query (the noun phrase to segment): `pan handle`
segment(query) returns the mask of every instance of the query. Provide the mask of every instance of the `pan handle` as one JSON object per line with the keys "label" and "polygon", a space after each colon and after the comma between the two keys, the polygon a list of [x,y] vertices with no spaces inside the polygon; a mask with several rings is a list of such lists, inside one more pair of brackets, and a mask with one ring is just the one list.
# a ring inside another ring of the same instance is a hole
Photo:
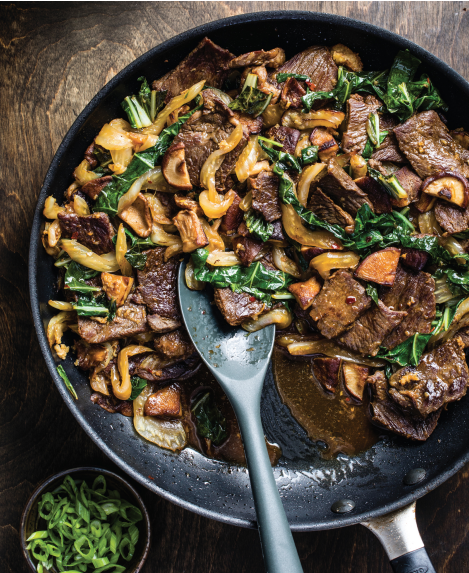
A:
{"label": "pan handle", "polygon": [[388,514],[362,522],[362,525],[369,529],[378,537],[386,552],[395,573],[436,573],[434,568],[426,551],[416,523],[416,501],[404,508]]}

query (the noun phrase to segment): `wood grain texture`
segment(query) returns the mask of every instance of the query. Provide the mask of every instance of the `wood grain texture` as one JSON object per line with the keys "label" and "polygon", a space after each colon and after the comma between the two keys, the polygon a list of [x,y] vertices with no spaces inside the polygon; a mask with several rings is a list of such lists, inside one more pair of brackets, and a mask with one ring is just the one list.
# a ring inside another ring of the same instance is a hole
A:
{"label": "wood grain texture", "polygon": [[[0,299],[0,567],[1,573],[27,573],[17,535],[22,508],[37,483],[52,473],[81,464],[116,469],[83,432],[61,400],[47,372],[32,325],[27,282],[27,262],[29,235],[36,199],[49,164],[57,148],[73,121],[96,92],[126,65],[153,46],[185,30],[209,21],[241,13],[272,9],[299,9],[340,14],[379,25],[421,44],[469,79],[469,19],[464,2],[238,2],[6,3],[0,3],[0,111],[1,122]],[[264,571],[257,533],[214,522],[182,510],[136,485],[146,502],[152,518],[153,546],[144,572],[177,573],[256,573]],[[438,572],[443,573],[469,571],[469,553],[467,509],[469,501],[469,469],[465,469],[418,503],[418,517],[422,535]],[[334,531],[294,535],[305,572],[362,573],[391,571],[378,541],[366,530],[358,526]]]}

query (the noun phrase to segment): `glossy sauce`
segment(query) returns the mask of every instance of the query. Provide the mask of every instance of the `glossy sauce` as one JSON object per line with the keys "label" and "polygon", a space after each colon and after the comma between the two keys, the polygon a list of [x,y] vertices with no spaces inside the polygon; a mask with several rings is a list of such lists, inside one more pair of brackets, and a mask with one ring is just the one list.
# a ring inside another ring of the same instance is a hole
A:
{"label": "glossy sauce", "polygon": [[291,361],[279,348],[274,348],[273,359],[273,369],[274,377],[279,394],[282,400],[289,408],[293,416],[305,430],[311,440],[324,442],[328,446],[320,451],[323,458],[330,459],[340,452],[353,456],[370,448],[378,439],[378,434],[366,416],[367,397],[362,405],[355,403],[346,393],[341,382],[337,388],[335,394],[328,395],[322,389],[313,374],[311,360],[299,361]]}

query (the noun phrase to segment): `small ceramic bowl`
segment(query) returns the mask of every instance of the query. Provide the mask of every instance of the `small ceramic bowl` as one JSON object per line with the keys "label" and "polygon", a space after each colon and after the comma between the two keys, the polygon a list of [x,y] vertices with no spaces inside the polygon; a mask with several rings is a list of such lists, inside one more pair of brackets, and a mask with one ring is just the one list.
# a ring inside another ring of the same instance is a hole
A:
{"label": "small ceramic bowl", "polygon": [[137,573],[141,571],[149,552],[150,544],[150,522],[148,513],[142,499],[132,486],[117,474],[103,469],[88,467],[82,467],[61,472],[48,478],[35,489],[28,501],[22,515],[20,529],[20,536],[23,554],[32,572],[37,572],[36,566],[29,552],[26,548],[28,544],[26,540],[33,532],[41,528],[39,524],[41,518],[38,513],[38,502],[42,494],[53,491],[62,483],[66,475],[70,475],[74,480],[85,480],[90,486],[98,475],[103,475],[106,479],[109,488],[118,491],[124,499],[138,507],[142,511],[143,520],[137,524],[140,534],[135,553],[131,561],[127,563],[125,573]]}

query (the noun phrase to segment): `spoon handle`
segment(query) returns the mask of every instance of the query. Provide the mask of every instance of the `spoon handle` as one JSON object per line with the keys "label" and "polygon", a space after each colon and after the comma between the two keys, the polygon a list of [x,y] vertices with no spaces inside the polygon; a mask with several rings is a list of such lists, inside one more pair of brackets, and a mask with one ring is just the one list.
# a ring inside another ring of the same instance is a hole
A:
{"label": "spoon handle", "polygon": [[249,404],[245,404],[235,409],[243,441],[255,506],[260,537],[266,572],[271,573],[304,573],[275,481],[265,442],[264,433],[260,416],[260,406],[258,401],[254,400]]}

